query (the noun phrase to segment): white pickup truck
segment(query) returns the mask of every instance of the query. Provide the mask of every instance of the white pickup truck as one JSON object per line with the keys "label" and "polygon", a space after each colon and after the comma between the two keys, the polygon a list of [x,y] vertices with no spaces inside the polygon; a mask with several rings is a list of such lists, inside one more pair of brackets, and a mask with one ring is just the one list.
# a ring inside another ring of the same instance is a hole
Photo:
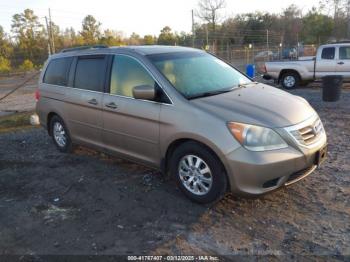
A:
{"label": "white pickup truck", "polygon": [[338,43],[334,44],[323,45],[318,48],[316,56],[308,59],[301,59],[293,61],[266,62],[264,76],[265,79],[273,79],[282,84],[283,88],[290,89],[297,87],[301,84],[311,82],[320,79],[325,76],[330,75],[342,75],[346,81],[350,79],[350,43]]}

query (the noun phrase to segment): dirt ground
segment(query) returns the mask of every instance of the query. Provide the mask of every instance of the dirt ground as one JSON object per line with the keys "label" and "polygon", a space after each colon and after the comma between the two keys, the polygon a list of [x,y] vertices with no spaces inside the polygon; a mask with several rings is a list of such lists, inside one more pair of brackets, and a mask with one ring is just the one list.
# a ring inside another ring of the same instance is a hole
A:
{"label": "dirt ground", "polygon": [[328,133],[329,143],[328,161],[317,171],[301,182],[256,199],[239,198],[229,194],[220,202],[211,206],[201,206],[188,201],[169,179],[164,178],[157,172],[132,163],[114,158],[80,147],[72,154],[62,154],[57,151],[46,132],[40,128],[0,134],[0,255],[56,255],[133,255],[157,254],[186,255],[224,255],[225,260],[252,260],[251,255],[264,255],[257,260],[350,260],[350,102],[350,90],[344,90],[341,101],[336,103],[322,103],[320,89],[301,89],[292,92],[304,97],[313,105],[320,115]]}
{"label": "dirt ground", "polygon": [[[34,110],[35,106],[35,102],[34,93],[37,87],[38,77],[38,72],[29,73],[10,77],[0,77],[0,117],[12,113],[30,111]],[[9,96],[2,100],[1,99],[4,96],[9,92],[29,79],[32,79],[23,85],[24,86],[19,89]]]}

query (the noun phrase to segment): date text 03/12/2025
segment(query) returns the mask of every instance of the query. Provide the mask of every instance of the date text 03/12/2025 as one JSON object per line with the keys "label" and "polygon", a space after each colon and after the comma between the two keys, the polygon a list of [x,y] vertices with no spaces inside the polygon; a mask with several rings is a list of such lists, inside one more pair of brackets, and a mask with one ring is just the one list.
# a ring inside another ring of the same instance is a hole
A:
{"label": "date text 03/12/2025", "polygon": [[127,257],[128,261],[219,261],[219,257],[215,256],[129,256]]}

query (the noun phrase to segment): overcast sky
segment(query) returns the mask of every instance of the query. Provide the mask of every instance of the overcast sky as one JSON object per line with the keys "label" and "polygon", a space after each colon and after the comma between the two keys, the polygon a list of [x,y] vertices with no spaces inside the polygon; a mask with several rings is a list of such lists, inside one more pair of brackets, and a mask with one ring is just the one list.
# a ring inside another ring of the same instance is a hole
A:
{"label": "overcast sky", "polygon": [[[13,14],[21,12],[26,8],[31,8],[40,18],[44,25],[44,16],[48,16],[48,8],[51,8],[52,20],[59,25],[61,29],[72,26],[79,31],[81,27],[81,22],[85,15],[91,14],[102,23],[102,29],[108,28],[113,30],[122,31],[129,35],[133,32],[137,32],[142,36],[146,34],[158,35],[160,30],[166,25],[170,26],[174,31],[184,31],[189,32],[191,29],[191,10],[196,8],[198,0],[111,0],[113,1],[101,0],[88,1],[86,0],[45,0],[0,0],[0,23],[8,33],[10,30],[11,20]],[[288,6],[293,3],[299,6],[305,14],[312,6],[318,5],[319,0],[227,0],[227,5],[223,13],[226,16],[247,12],[260,11],[279,12]]]}

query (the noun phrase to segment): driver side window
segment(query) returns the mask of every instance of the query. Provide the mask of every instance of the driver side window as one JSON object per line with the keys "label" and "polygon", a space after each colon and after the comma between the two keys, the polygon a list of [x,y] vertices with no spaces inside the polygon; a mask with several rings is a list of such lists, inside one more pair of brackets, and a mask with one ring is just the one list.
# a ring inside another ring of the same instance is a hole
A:
{"label": "driver side window", "polygon": [[334,60],[335,56],[335,49],[334,47],[330,47],[328,48],[324,48],[322,51],[321,58],[327,60]]}
{"label": "driver side window", "polygon": [[155,86],[155,82],[151,75],[147,72],[145,68],[136,60],[128,56],[122,55],[115,55],[114,58],[112,67],[110,87],[110,94],[118,95],[123,96],[129,97],[133,97],[133,87],[143,85]]}

